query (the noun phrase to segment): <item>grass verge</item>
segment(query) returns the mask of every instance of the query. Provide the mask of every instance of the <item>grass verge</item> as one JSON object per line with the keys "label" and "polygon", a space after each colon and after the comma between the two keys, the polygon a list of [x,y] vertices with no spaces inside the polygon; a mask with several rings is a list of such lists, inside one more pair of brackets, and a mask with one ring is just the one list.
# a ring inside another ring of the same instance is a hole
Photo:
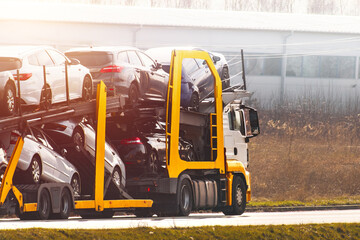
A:
{"label": "grass verge", "polygon": [[257,207],[281,207],[302,206],[324,206],[345,205],[353,205],[360,204],[360,196],[356,195],[358,196],[349,196],[337,197],[329,199],[315,199],[307,201],[290,200],[286,201],[271,201],[267,199],[256,199],[249,202],[248,206]]}
{"label": "grass verge", "polygon": [[147,228],[100,230],[66,230],[44,229],[38,229],[12,230],[0,231],[0,239],[10,239],[14,240],[21,239],[92,239],[100,240],[115,239],[145,239],[149,240],[154,239],[240,239],[328,239],[360,239],[360,224],[311,224],[307,225],[290,225],[268,226],[236,226],[222,227],[218,226],[212,227],[190,228],[157,229]]}

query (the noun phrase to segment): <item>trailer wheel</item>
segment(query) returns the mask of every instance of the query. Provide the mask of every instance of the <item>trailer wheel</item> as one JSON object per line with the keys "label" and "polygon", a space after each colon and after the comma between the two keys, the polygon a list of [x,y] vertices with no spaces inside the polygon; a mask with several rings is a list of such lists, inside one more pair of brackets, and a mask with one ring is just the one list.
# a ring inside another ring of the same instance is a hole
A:
{"label": "trailer wheel", "polygon": [[59,218],[62,219],[68,219],[69,216],[72,210],[71,196],[68,189],[64,188],[62,191],[61,195],[60,204],[60,212],[58,215]]}
{"label": "trailer wheel", "polygon": [[188,216],[190,213],[192,209],[193,201],[193,197],[191,183],[190,185],[189,179],[185,178],[183,178],[179,186],[178,193],[179,211],[179,215],[182,216]]}
{"label": "trailer wheel", "polygon": [[51,211],[51,205],[50,196],[47,190],[46,189],[42,189],[42,191],[41,191],[38,203],[38,217],[40,220],[44,220],[48,219]]}
{"label": "trailer wheel", "polygon": [[234,176],[233,184],[232,189],[232,205],[229,207],[223,210],[224,215],[240,215],[244,213],[246,205],[246,191],[245,184],[241,177],[237,176]]}

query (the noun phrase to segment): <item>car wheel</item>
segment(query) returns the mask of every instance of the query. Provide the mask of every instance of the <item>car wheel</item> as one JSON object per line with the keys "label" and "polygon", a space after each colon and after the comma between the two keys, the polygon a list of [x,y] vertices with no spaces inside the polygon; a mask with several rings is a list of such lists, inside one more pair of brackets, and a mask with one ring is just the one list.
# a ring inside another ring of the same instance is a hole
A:
{"label": "car wheel", "polygon": [[230,87],[229,71],[227,67],[225,67],[224,69],[223,67],[222,78],[221,76],[222,84],[222,88],[223,90]]}
{"label": "car wheel", "polygon": [[182,216],[188,216],[190,213],[192,209],[193,199],[193,197],[191,185],[189,179],[186,179],[186,178],[182,180],[179,186],[178,192],[179,208],[179,215]]}
{"label": "car wheel", "polygon": [[41,183],[40,182],[41,176],[41,162],[39,158],[40,157],[34,156],[31,161],[30,165],[28,169],[28,176],[31,182],[37,184]]}
{"label": "car wheel", "polygon": [[3,111],[4,115],[11,115],[15,113],[16,107],[16,93],[14,87],[10,86],[12,85],[7,85],[5,88],[2,105],[3,107]]}
{"label": "car wheel", "polygon": [[51,203],[50,196],[47,190],[46,189],[42,189],[42,190],[40,193],[40,195],[38,203],[38,217],[40,220],[44,220],[48,219],[51,212]]}
{"label": "car wheel", "polygon": [[149,155],[149,158],[147,163],[149,172],[154,174],[158,173],[159,169],[159,160],[157,155],[155,151],[152,150]]}
{"label": "car wheel", "polygon": [[52,95],[51,90],[49,86],[45,86],[47,87],[43,87],[43,89],[41,91],[40,104],[40,108],[43,109],[47,109],[51,107],[52,99]]}
{"label": "car wheel", "polygon": [[60,213],[56,215],[58,218],[63,219],[68,219],[69,216],[72,210],[72,207],[71,196],[68,190],[69,189],[64,188],[62,191],[61,195],[60,204]]}
{"label": "car wheel", "polygon": [[83,84],[82,95],[82,99],[85,101],[90,100],[92,95],[92,82],[89,76],[86,76],[84,79]]}
{"label": "car wheel", "polygon": [[83,131],[78,128],[77,127],[74,131],[72,139],[73,139],[73,143],[75,144],[75,148],[77,152],[81,152],[84,148],[84,141],[85,143],[84,135]]}
{"label": "car wheel", "polygon": [[187,154],[187,161],[196,161],[197,159],[196,154],[193,148],[189,148]]}
{"label": "car wheel", "polygon": [[232,189],[232,205],[223,210],[224,215],[240,215],[244,213],[246,205],[246,190],[244,181],[238,176],[234,176],[233,184]]}
{"label": "car wheel", "polygon": [[113,172],[112,175],[112,180],[115,185],[119,188],[121,188],[121,177],[122,175],[120,169],[117,167],[116,167]]}
{"label": "car wheel", "polygon": [[130,85],[128,97],[129,104],[134,105],[138,103],[139,99],[139,92],[137,86],[133,83]]}
{"label": "car wheel", "polygon": [[0,186],[1,186],[4,176],[5,170],[7,169],[3,168],[1,169],[0,170]]}
{"label": "car wheel", "polygon": [[81,192],[81,185],[79,177],[77,174],[74,174],[71,180],[70,184],[74,192],[75,197],[76,196],[80,196]]}
{"label": "car wheel", "polygon": [[194,93],[193,93],[191,97],[190,103],[190,107],[195,111],[198,112],[199,110],[199,98],[198,94]]}

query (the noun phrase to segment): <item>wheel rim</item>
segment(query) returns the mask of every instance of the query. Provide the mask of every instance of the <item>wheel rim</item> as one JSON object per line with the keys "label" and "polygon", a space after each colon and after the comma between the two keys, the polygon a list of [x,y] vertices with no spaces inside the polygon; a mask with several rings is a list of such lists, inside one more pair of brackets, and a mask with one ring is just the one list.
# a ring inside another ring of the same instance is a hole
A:
{"label": "wheel rim", "polygon": [[83,147],[83,143],[84,141],[82,135],[80,132],[76,132],[74,135],[74,141],[76,148],[76,149],[79,153],[81,150],[82,145]]}
{"label": "wheel rim", "polygon": [[7,107],[9,112],[13,112],[15,107],[15,99],[13,91],[10,89],[8,89],[6,96]]}
{"label": "wheel rim", "polygon": [[184,210],[187,210],[190,204],[190,194],[189,189],[187,185],[183,185],[181,189],[181,200],[182,206]]}
{"label": "wheel rim", "polygon": [[242,203],[243,197],[242,190],[239,184],[238,186],[237,184],[236,189],[236,195],[235,197],[237,205],[239,205],[239,207]]}
{"label": "wheel rim", "polygon": [[80,195],[80,188],[79,181],[77,177],[73,177],[72,181],[71,182],[71,186],[73,189],[75,195]]}
{"label": "wheel rim", "polygon": [[155,153],[153,152],[151,152],[149,162],[149,168],[151,172],[152,170],[152,173],[156,173],[158,169],[157,164],[157,157]]}
{"label": "wheel rim", "polygon": [[32,173],[33,181],[36,183],[38,183],[40,179],[40,166],[37,160],[36,160],[34,161],[33,162],[31,168],[32,169]]}
{"label": "wheel rim", "polygon": [[115,184],[119,187],[120,187],[121,183],[121,179],[119,171],[116,169],[115,170],[113,174],[113,180]]}
{"label": "wheel rim", "polygon": [[83,91],[83,96],[84,100],[86,100],[90,99],[91,93],[92,88],[91,83],[87,77],[84,82]]}

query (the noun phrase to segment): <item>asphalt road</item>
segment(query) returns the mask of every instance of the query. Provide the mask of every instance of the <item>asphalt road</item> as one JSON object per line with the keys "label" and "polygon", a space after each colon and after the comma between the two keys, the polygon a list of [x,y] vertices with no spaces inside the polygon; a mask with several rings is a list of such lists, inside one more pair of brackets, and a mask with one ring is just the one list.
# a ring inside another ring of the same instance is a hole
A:
{"label": "asphalt road", "polygon": [[331,211],[313,211],[291,212],[253,212],[245,213],[241,216],[225,216],[220,213],[191,214],[189,217],[181,217],[165,218],[161,217],[143,218],[137,218],[134,216],[116,216],[111,219],[85,220],[78,217],[73,217],[68,220],[27,221],[21,221],[17,218],[5,219],[0,219],[0,229],[45,228],[68,229],[100,229],[123,228],[149,227],[158,228],[191,227],[220,225],[223,226],[258,225],[271,225],[294,224],[327,223],[360,223],[360,210],[333,210]]}

